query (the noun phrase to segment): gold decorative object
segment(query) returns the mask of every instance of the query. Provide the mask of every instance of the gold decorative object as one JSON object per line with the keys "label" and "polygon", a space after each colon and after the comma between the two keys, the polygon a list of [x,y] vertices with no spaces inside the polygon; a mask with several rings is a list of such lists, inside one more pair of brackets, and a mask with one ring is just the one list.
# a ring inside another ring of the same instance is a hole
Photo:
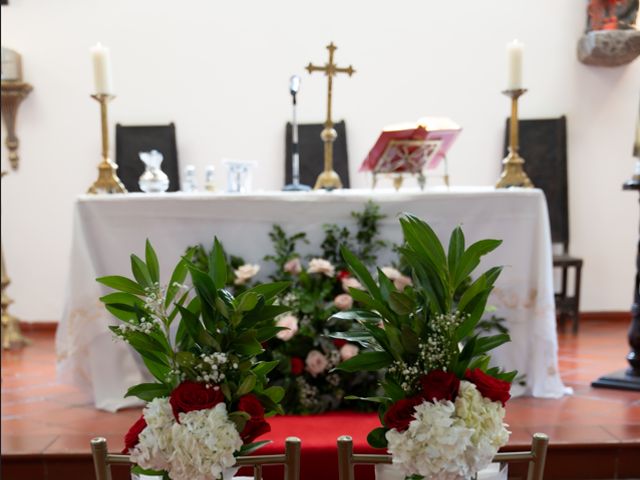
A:
{"label": "gold decorative object", "polygon": [[108,103],[116,97],[109,94],[96,94],[90,96],[100,103],[101,121],[102,147],[102,160],[98,167],[99,173],[98,178],[89,189],[87,193],[92,194],[105,193],[109,194],[114,193],[127,193],[126,189],[117,175],[117,165],[109,158],[109,140],[107,107]]}
{"label": "gold decorative object", "polygon": [[[0,275],[1,303],[0,301],[1,313],[1,327],[2,349],[8,349],[14,346],[24,346],[30,342],[21,333],[19,320],[8,312],[8,308],[14,301],[7,295],[6,290],[11,281],[6,271],[4,256],[4,251],[0,242],[1,268]],[[3,177],[8,172],[1,172]]]}
{"label": "gold decorative object", "polygon": [[518,98],[526,92],[526,89],[512,89],[501,92],[505,95],[511,98],[510,137],[508,154],[503,161],[503,171],[501,176],[496,184],[496,188],[520,187],[533,188],[533,184],[525,172],[523,166],[525,162],[518,152],[519,148],[518,100]]}
{"label": "gold decorative object", "polygon": [[334,53],[337,48],[332,42],[326,47],[329,51],[329,62],[323,66],[315,66],[311,62],[307,65],[306,69],[310,74],[316,71],[324,72],[328,80],[327,117],[325,123],[325,127],[321,133],[321,138],[324,143],[324,170],[318,177],[315,184],[314,189],[325,189],[330,190],[342,187],[342,183],[338,175],[333,168],[333,143],[337,137],[337,132],[333,127],[332,114],[332,78],[339,73],[347,73],[350,77],[355,71],[351,65],[345,68],[337,66],[333,61]]}
{"label": "gold decorative object", "polygon": [[33,88],[30,84],[20,81],[1,81],[1,109],[2,115],[7,131],[7,135],[5,143],[8,149],[10,165],[13,170],[17,170],[19,165],[19,158],[18,154],[19,140],[16,134],[16,120],[18,108],[23,99],[31,92]]}

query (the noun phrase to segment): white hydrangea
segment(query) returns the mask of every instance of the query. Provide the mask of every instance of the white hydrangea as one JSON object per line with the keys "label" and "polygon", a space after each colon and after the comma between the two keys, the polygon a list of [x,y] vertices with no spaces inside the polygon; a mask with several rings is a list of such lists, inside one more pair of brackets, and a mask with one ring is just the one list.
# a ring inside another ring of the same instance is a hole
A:
{"label": "white hydrangea", "polygon": [[465,452],[465,458],[472,472],[476,472],[488,466],[500,447],[506,444],[510,433],[503,422],[505,410],[501,403],[482,396],[474,384],[463,380],[460,384],[458,396],[455,402],[455,414],[464,421],[465,425],[474,430],[471,439],[471,444]]}
{"label": "white hydrangea", "polygon": [[462,380],[456,402],[441,400],[434,403],[426,401],[415,407],[415,419],[411,421],[407,430],[402,433],[393,428],[386,433],[389,451],[393,458],[393,462],[407,476],[416,474],[441,480],[462,480],[487,467],[500,447],[507,443],[509,434],[503,422],[505,411],[500,402],[494,402],[480,394],[474,384]]}
{"label": "white hydrangea", "polygon": [[176,422],[168,398],[157,398],[148,404],[144,411],[147,426],[139,436],[139,443],[131,452],[132,460],[143,468],[167,471],[172,480],[217,480],[235,464],[234,453],[242,447],[242,441],[234,423],[229,420],[225,403],[220,403],[211,409],[180,413],[180,423]]}
{"label": "white hydrangea", "polygon": [[139,441],[137,445],[131,452],[131,458],[133,462],[146,469],[161,470],[167,470],[169,467],[169,457],[171,456],[172,444],[171,430],[175,420],[168,398],[155,398],[145,406],[143,413],[147,425],[143,431],[139,434]]}
{"label": "white hydrangea", "polygon": [[219,403],[212,409],[192,411],[180,414],[180,424],[176,423],[172,426],[173,451],[170,461],[169,475],[172,479],[215,480],[219,479],[224,470],[235,465],[234,452],[240,449],[242,445],[242,441],[233,422],[228,419],[225,403]]}
{"label": "white hydrangea", "polygon": [[439,401],[435,403],[426,401],[415,407],[415,418],[405,432],[398,432],[395,428],[386,433],[388,449],[393,457],[393,462],[408,475],[417,474],[430,478],[437,475],[437,479],[448,480],[456,480],[465,476],[468,472],[465,463],[464,453],[471,441],[473,430],[466,427],[463,421],[455,416],[455,405],[449,401]]}

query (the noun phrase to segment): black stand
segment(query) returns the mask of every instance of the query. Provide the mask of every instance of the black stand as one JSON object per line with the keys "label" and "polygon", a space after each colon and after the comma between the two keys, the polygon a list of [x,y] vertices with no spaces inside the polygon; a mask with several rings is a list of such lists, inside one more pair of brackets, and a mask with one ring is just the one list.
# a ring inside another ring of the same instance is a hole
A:
{"label": "black stand", "polygon": [[[635,281],[634,302],[632,308],[632,319],[628,334],[628,339],[631,349],[626,358],[630,366],[628,369],[611,373],[600,378],[592,383],[592,387],[608,388],[626,390],[640,391],[640,241],[639,239],[636,261],[636,274]],[[634,190],[640,192],[640,180],[634,179],[624,184],[623,190]]]}
{"label": "black stand", "polygon": [[312,189],[307,185],[301,184],[299,180],[300,176],[299,153],[298,133],[297,110],[297,102],[296,98],[300,84],[299,77],[293,76],[290,80],[290,92],[292,96],[292,107],[293,111],[292,132],[292,183],[287,185],[283,189],[283,191],[309,191]]}

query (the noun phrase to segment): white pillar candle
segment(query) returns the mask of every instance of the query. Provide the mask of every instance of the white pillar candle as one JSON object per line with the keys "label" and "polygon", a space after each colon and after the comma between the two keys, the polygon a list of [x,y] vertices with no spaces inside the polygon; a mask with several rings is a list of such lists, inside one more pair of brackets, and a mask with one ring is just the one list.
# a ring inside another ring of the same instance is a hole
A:
{"label": "white pillar candle", "polygon": [[522,89],[522,67],[523,45],[518,40],[514,40],[507,44],[508,77],[507,88],[509,90]]}
{"label": "white pillar candle", "polygon": [[94,75],[95,93],[98,94],[113,94],[111,70],[109,49],[98,43],[91,49],[91,53],[93,62]]}

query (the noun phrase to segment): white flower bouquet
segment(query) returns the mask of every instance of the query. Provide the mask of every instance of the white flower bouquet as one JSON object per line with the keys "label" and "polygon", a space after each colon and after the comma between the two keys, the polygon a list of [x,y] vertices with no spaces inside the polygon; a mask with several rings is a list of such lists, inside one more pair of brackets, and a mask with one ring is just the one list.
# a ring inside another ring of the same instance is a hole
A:
{"label": "white flower bouquet", "polygon": [[[186,259],[181,260],[175,268],[168,286],[161,288],[158,258],[148,241],[144,261],[135,255],[130,256],[134,279],[118,276],[101,277],[97,281],[117,291],[101,298],[107,309],[123,323],[110,328],[116,336],[130,344],[141,356],[156,381],[132,386],[126,396],[136,396],[148,402],[142,415],[125,436],[125,450],[137,465],[136,471],[149,474],[162,474],[173,480],[226,480],[238,455],[248,454],[268,442],[253,440],[271,430],[266,417],[282,410],[279,404],[285,392],[278,386],[267,387],[267,374],[279,363],[258,361],[256,357],[263,352],[262,344],[286,328],[274,325],[274,318],[290,309],[274,303],[275,298],[288,286],[287,282],[264,284],[248,289],[235,297],[224,288],[228,277],[227,261],[220,244],[216,239],[208,263],[208,273]],[[189,272],[192,287],[183,284]]]}
{"label": "white flower bouquet", "polygon": [[389,269],[378,269],[376,281],[357,257],[344,248],[342,253],[351,271],[366,290],[350,289],[350,295],[365,308],[337,313],[333,317],[354,320],[360,325],[352,331],[333,335],[371,348],[341,363],[337,369],[349,371],[386,369],[381,385],[384,395],[359,399],[378,403],[382,426],[373,430],[368,437],[369,444],[377,448],[387,448],[393,459],[393,463],[405,478],[419,479],[459,480],[472,478],[489,464],[499,448],[508,442],[509,433],[504,423],[505,403],[510,397],[510,385],[516,373],[489,367],[488,351],[510,340],[507,333],[482,337],[474,331],[485,310],[487,299],[502,268],[494,267],[472,280],[471,276],[482,256],[496,248],[502,242],[495,240],[482,240],[466,248],[462,229],[453,230],[447,253],[431,228],[425,222],[406,214],[401,220],[405,243],[399,250],[412,272],[411,281],[401,280]]}

